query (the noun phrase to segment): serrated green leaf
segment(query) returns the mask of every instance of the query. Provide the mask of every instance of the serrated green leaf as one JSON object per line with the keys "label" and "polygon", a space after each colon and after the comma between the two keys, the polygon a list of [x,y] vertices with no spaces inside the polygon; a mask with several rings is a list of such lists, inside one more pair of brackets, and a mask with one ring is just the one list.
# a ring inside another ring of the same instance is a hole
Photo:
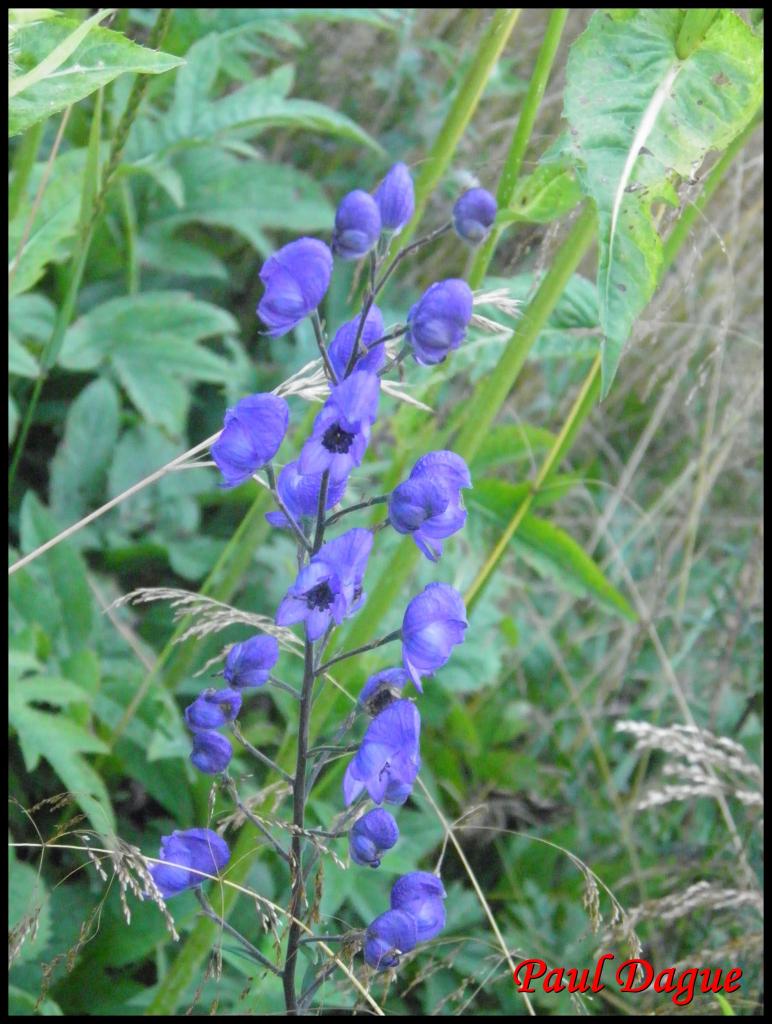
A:
{"label": "serrated green leaf", "polygon": [[228,138],[252,138],[268,128],[281,126],[305,129],[348,139],[380,152],[381,148],[375,140],[348,117],[320,103],[287,97],[293,78],[292,66],[280,67],[219,99],[210,99],[206,92],[215,84],[211,74],[211,61],[216,59],[220,49],[216,38],[208,37],[191,48],[185,77],[172,105],[172,117],[153,120],[145,118],[137,122],[129,149],[129,158],[134,161],[152,154],[160,154],[179,147],[222,141]]}
{"label": "serrated green leaf", "polygon": [[600,248],[598,280],[601,324],[604,332],[602,397],[608,392],[633,323],[653,294],[662,264],[662,242],[651,217],[651,202],[664,196],[672,202],[672,176],[690,177],[708,151],[725,147],[750,122],[762,99],[762,41],[742,19],[730,9],[721,9],[686,60],[678,60],[677,42],[684,18],[682,9],[646,9],[618,13],[597,12],[572,48],[567,67],[564,113],[571,127],[567,149],[573,152],[579,183],[597,206]]}
{"label": "serrated green leaf", "polygon": [[78,25],[56,45],[52,51],[46,55],[40,63],[24,74],[14,76],[9,83],[9,98],[13,98],[32,86],[54,74],[75,50],[90,31],[94,28],[109,15],[113,13],[113,9],[102,9],[84,22]]}
{"label": "serrated green leaf", "polygon": [[86,150],[73,150],[58,157],[54,164],[50,179],[42,195],[42,199],[29,228],[33,198],[46,171],[45,163],[37,163],[31,173],[26,196],[20,205],[18,213],[9,225],[9,284],[12,296],[17,296],[33,287],[43,274],[49,262],[61,262],[70,256],[69,240],[75,233],[80,208],[86,158]]}
{"label": "serrated green leaf", "polygon": [[605,608],[623,616],[631,621],[636,621],[637,616],[627,600],[607,579],[595,562],[571,536],[561,528],[532,514],[527,514],[523,519],[517,532],[512,539],[512,544],[525,559],[539,572],[551,577],[571,592],[581,596],[594,598]]}
{"label": "serrated green leaf", "polygon": [[[85,566],[80,556],[68,544],[64,543],[55,546],[37,560],[39,567],[47,573],[52,594],[48,594],[48,601],[53,595],[60,607],[66,642],[71,653],[88,645],[93,626],[93,605],[91,593],[87,583]],[[22,553],[28,553],[57,534],[57,524],[48,510],[42,504],[31,489],[25,495],[20,511]]]}
{"label": "serrated green leaf", "polygon": [[[124,73],[160,74],[184,63],[180,58],[145,48],[129,40],[119,32],[97,27],[91,29],[59,68],[9,100],[9,135],[14,136],[72,104],[77,102]],[[75,19],[56,18],[23,26],[15,33],[16,61],[22,74],[35,68],[69,37],[83,27]]]}
{"label": "serrated green leaf", "polygon": [[274,247],[266,240],[265,230],[272,228],[293,232],[329,231],[333,225],[334,209],[320,185],[308,175],[291,166],[242,160],[220,149],[206,147],[177,154],[175,167],[185,184],[185,202],[181,208],[169,202],[160,202],[152,230],[170,231],[192,222],[227,228],[241,234],[263,256]]}
{"label": "serrated green leaf", "polygon": [[118,393],[110,381],[102,378],[94,381],[81,391],[68,410],[63,439],[57,449],[51,464],[50,493],[51,510],[63,526],[76,521],[86,513],[103,491],[107,469],[117,440],[120,406]]}

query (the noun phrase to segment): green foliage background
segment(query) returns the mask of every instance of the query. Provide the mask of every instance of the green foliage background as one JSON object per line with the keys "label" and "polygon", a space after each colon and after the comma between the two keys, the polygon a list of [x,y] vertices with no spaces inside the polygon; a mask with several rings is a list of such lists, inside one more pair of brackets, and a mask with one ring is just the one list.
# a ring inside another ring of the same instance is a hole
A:
{"label": "green foliage background", "polygon": [[[411,392],[436,412],[390,402],[350,497],[368,496],[371,480],[392,487],[427,448],[451,445],[471,463],[468,528],[449,542],[439,567],[421,565],[410,542],[382,533],[368,578],[369,604],[339,643],[341,650],[396,627],[408,596],[436,577],[465,591],[471,617],[466,641],[421,697],[424,786],[398,816],[403,838],[376,876],[325,860],[320,931],[361,927],[384,909],[391,878],[442,859],[449,928],[402,967],[395,983],[366,982],[386,1013],[517,1014],[528,1012],[469,874],[479,883],[511,957],[585,968],[598,950],[629,956],[633,928],[654,966],[742,966],[743,988],[723,1001],[700,994],[687,1012],[755,1014],[760,1001],[761,384],[761,55],[764,25],[757,12],[657,10],[175,9],[160,41],[157,10],[10,12],[9,392],[11,564],[218,430],[227,404],[280,383],[317,354],[308,323],[278,342],[259,334],[259,267],[270,251],[301,234],[329,236],[337,200],[352,188],[370,189],[396,159],[413,165],[425,231],[442,224],[455,197],[474,180],[498,193],[502,211],[492,240],[475,255],[449,235],[401,270],[382,305],[388,322],[399,322],[425,286],[454,275],[522,302],[520,320],[500,306],[480,309],[503,329],[477,332],[439,369],[408,368]],[[153,857],[162,833],[221,821],[231,804],[190,767],[182,709],[202,687],[206,663],[251,631],[243,624],[183,641],[169,601],[115,609],[115,599],[141,586],[200,592],[246,612],[271,616],[294,573],[294,547],[265,526],[266,497],[251,485],[223,492],[214,469],[170,471],[10,576],[10,907],[13,1014],[281,1013],[281,987],[198,915],[190,892],[170,903],[181,943],[172,943],[157,907],[128,895],[129,926],[109,858],[102,881],[81,848],[128,842]],[[230,878],[282,906],[288,892],[285,868],[249,829],[225,833],[237,852]],[[296,712],[291,699],[260,693],[242,720],[248,739],[290,767]],[[593,998],[535,993],[537,1014],[673,1012],[666,994],[621,995],[610,989]],[[349,265],[338,267],[322,313],[332,327],[347,318],[359,284]],[[230,921],[272,956],[255,902],[224,891]],[[339,765],[315,788],[311,813],[324,825],[339,811]],[[337,681],[355,696],[367,671],[391,663],[381,651],[342,666]],[[315,708],[314,730],[328,734],[351,703],[329,689]],[[319,990],[318,1007],[352,1007],[358,993],[339,972]],[[233,773],[247,794],[273,782],[263,768],[238,758]],[[294,399],[295,446],[314,412]],[[699,751],[682,727],[708,730]],[[282,676],[297,674],[297,661],[283,655]]]}

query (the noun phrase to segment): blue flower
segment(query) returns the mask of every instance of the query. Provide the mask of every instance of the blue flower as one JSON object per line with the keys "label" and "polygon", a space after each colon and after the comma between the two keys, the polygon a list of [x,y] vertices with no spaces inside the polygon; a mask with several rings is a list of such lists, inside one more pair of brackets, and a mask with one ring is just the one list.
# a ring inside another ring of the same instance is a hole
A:
{"label": "blue flower", "polygon": [[224,482],[221,486],[228,488],[235,487],[251,478],[253,474],[271,460],[279,449],[287,429],[289,418],[289,408],[284,398],[270,394],[255,394],[242,399],[236,406],[226,411],[223,429],[218,439],[211,447],[211,454],[223,476]]}
{"label": "blue flower", "polygon": [[453,222],[456,233],[464,240],[473,244],[477,244],[483,240],[489,232],[495,220],[497,211],[497,202],[493,195],[484,189],[480,188],[474,188],[464,193],[456,202],[453,209]]}
{"label": "blue flower", "polygon": [[333,388],[329,397],[315,421],[311,437],[304,444],[299,461],[299,469],[302,474],[316,474],[329,471],[330,481],[336,484],[346,479],[353,468],[361,464],[368,444],[371,427],[377,417],[380,381],[378,377],[370,373],[363,372],[352,375]]}
{"label": "blue flower", "polygon": [[256,687],[264,685],[270,676],[270,672],[279,657],[279,645],[274,637],[266,635],[256,635],[248,640],[234,645],[228,653],[223,673],[224,678],[234,688]]}
{"label": "blue flower", "polygon": [[458,348],[466,333],[466,329],[472,317],[473,297],[468,285],[462,279],[448,279],[431,285],[409,312],[407,320],[408,326],[408,336],[416,361],[422,365],[432,365],[442,362],[452,350]]}
{"label": "blue flower", "polygon": [[227,843],[216,833],[206,828],[197,828],[184,831],[175,830],[171,835],[161,837],[159,858],[170,863],[149,865],[149,871],[163,898],[167,899],[187,889],[200,886],[206,879],[198,871],[210,875],[218,875],[229,861],[230,853]]}
{"label": "blue flower", "polygon": [[419,738],[420,732],[420,716],[415,705],[409,700],[397,700],[372,720],[366,732],[359,750],[347,767],[343,782],[343,792],[346,805],[350,804],[365,788],[374,802],[404,803],[410,793],[420,766]]}
{"label": "blue flower", "polygon": [[321,240],[305,237],[286,245],[268,259],[258,275],[267,288],[257,308],[257,313],[269,329],[268,334],[276,338],[287,333],[318,307],[329,287],[333,264],[332,253]]}
{"label": "blue flower", "polygon": [[363,190],[354,190],[345,196],[337,208],[335,219],[335,229],[333,233],[332,249],[334,254],[345,260],[355,260],[366,254],[376,244],[381,232],[381,217],[378,205],[373,197]]}
{"label": "blue flower", "polygon": [[380,211],[382,228],[394,232],[398,232],[406,225],[413,215],[415,206],[414,189],[411,175],[407,166],[401,162],[393,165],[375,192],[375,199]]}
{"label": "blue flower", "polygon": [[[338,381],[343,380],[349,361],[361,318],[361,314],[339,327],[329,347],[329,357]],[[381,338],[384,332],[383,316],[377,306],[373,305],[368,312],[359,344],[370,350],[374,342]],[[358,358],[354,368],[374,374],[382,367],[386,357],[385,344],[382,343]]]}
{"label": "blue flower", "polygon": [[300,572],[277,610],[276,624],[286,626],[305,621],[307,639],[315,642],[333,622],[338,625],[361,605],[363,599],[362,586],[364,574],[373,539],[372,533],[366,529],[356,528],[325,544]]}
{"label": "blue flower", "polygon": [[420,871],[415,871],[401,877],[394,884],[391,894],[391,906],[392,910],[405,912],[415,920],[417,941],[427,941],[433,938],[444,928],[446,920],[444,904],[446,893],[440,880],[436,875]]}
{"label": "blue flower", "polygon": [[378,971],[384,970],[398,966],[401,954],[411,951],[415,947],[417,930],[414,919],[402,911],[389,910],[379,916],[370,924],[365,933],[364,952],[366,963]]}
{"label": "blue flower", "polygon": [[392,703],[399,698],[402,690],[410,678],[407,672],[401,668],[390,668],[381,671],[370,677],[365,684],[359,696],[359,703],[373,718]]}
{"label": "blue flower", "polygon": [[235,720],[241,708],[242,698],[238,690],[234,689],[224,689],[218,690],[211,688],[203,691],[195,701],[186,708],[184,715],[189,728],[194,731],[215,729]]}
{"label": "blue flower", "polygon": [[232,746],[228,739],[216,732],[207,730],[193,732],[193,749],[189,760],[204,774],[218,774],[226,769],[232,757]]}
{"label": "blue flower", "polygon": [[423,591],[411,600],[404,615],[402,629],[403,651],[403,663],[418,690],[422,692],[421,677],[434,672],[447,663],[453,646],[462,643],[467,626],[466,611],[461,595],[450,585],[436,582],[427,585]]}
{"label": "blue flower", "polygon": [[323,562],[313,560],[299,572],[294,584],[289,588],[276,613],[276,623],[282,627],[304,621],[308,640],[314,641],[321,637],[332,622],[339,625],[346,616],[347,604],[341,582],[332,568]]}
{"label": "blue flower", "polygon": [[[305,517],[316,517],[318,510],[319,496],[323,474],[300,474],[298,461],[292,461],[284,466],[278,475],[277,488],[283,502],[296,521]],[[347,481],[343,479],[328,483],[325,508],[330,509],[341,500],[345,492]],[[281,510],[266,513],[267,521],[277,527],[290,527],[287,518]]]}
{"label": "blue flower", "polygon": [[347,614],[351,614],[359,609],[364,600],[363,580],[373,542],[373,532],[363,528],[353,528],[323,545],[312,560],[322,562],[330,566],[341,582],[347,605]]}
{"label": "blue flower", "polygon": [[423,456],[415,465],[407,481],[395,488],[389,499],[389,521],[397,532],[412,535],[418,547],[429,560],[436,561],[442,553],[442,540],[460,530],[466,521],[466,512],[461,503],[460,489],[471,487],[471,478],[465,462],[461,457],[450,451],[435,451]]}
{"label": "blue flower", "polygon": [[380,865],[381,855],[395,845],[399,837],[399,829],[393,816],[386,809],[375,808],[364,815],[355,822],[349,834],[349,848],[351,857],[355,863],[376,868]]}

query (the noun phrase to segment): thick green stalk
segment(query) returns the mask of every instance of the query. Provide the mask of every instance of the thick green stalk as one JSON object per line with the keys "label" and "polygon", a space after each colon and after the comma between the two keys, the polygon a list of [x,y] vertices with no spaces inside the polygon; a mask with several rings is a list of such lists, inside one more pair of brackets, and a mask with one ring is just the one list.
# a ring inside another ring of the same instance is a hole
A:
{"label": "thick green stalk", "polygon": [[13,174],[9,190],[8,198],[9,206],[8,211],[9,221],[13,219],[17,214],[22,201],[25,195],[29,178],[36,161],[46,122],[42,121],[30,128],[23,136],[15,149],[13,164]]}
{"label": "thick green stalk", "polygon": [[[546,88],[568,14],[568,9],[554,9],[550,15],[542,44],[522,107],[518,124],[511,143],[497,189],[497,203],[500,211],[508,208],[515,190],[538,110]],[[502,229],[494,227],[489,236],[477,252],[469,276],[469,284],[472,289],[480,288],[485,277]]]}
{"label": "thick green stalk", "polygon": [[[591,410],[599,393],[601,373],[601,358],[596,356],[565,422],[554,443],[538,471],[527,499],[519,506],[466,593],[465,598],[469,612],[477,601],[536,496],[572,446]],[[701,194],[696,203],[685,209],[671,231],[663,248],[664,254],[660,282],[675,259],[694,221],[715,191],[728,168],[758,123],[757,117],[733,142],[714,166],[706,180]]]}
{"label": "thick green stalk", "polygon": [[393,242],[389,257],[393,258],[397,251],[409,243],[422,219],[429,197],[447,169],[458,145],[477,107],[489,78],[510,37],[520,13],[520,9],[496,9],[491,18],[490,23],[481,38],[472,64],[460,85],[450,110],[427,157],[422,163],[415,185],[415,212],[410,222]]}
{"label": "thick green stalk", "polygon": [[[40,374],[36,381],[17,440],[9,473],[9,493],[12,487],[46,377],[57,360],[65,335],[73,316],[96,224],[104,208],[106,197],[120,163],[130,129],[137,115],[149,83],[149,75],[137,75],[125,111],[118,124],[101,186],[95,190],[90,206],[81,208],[80,230],[72,263],[72,268],[64,300],[59,309],[51,336],[40,358]],[[149,43],[150,48],[159,48],[170,22],[172,9],[160,9]],[[101,118],[101,94],[95,110],[94,118]]]}

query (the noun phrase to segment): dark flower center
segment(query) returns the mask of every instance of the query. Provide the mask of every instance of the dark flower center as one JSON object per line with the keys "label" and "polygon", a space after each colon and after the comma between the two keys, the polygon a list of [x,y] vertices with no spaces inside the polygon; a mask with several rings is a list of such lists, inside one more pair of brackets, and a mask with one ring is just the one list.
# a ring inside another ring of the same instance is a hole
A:
{"label": "dark flower center", "polygon": [[379,773],[378,779],[381,780],[384,774],[390,774],[390,765],[389,761],[386,761],[383,766]]}
{"label": "dark flower center", "polygon": [[355,436],[356,435],[342,429],[340,425],[336,423],[328,428],[322,438],[322,442],[325,448],[329,451],[337,454],[344,453],[348,453]]}
{"label": "dark flower center", "polygon": [[325,610],[330,606],[333,601],[334,596],[329,584],[326,580],[315,586],[305,594],[308,608],[314,610],[318,609]]}

